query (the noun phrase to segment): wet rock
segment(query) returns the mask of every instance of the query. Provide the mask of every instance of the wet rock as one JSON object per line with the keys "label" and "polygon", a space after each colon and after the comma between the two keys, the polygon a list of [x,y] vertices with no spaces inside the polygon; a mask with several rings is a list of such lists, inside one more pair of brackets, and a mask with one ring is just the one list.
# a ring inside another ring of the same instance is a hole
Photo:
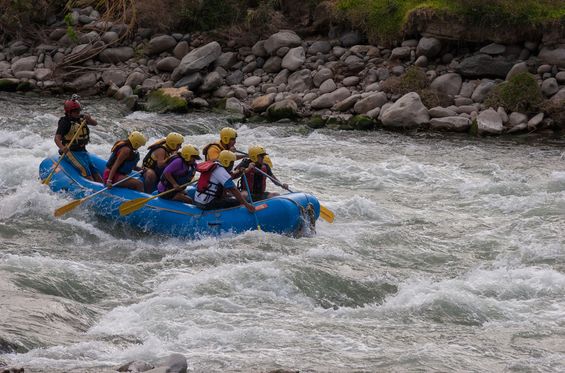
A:
{"label": "wet rock", "polygon": [[118,91],[114,94],[114,98],[118,100],[122,100],[128,97],[133,95],[133,91],[132,87],[128,86],[129,85],[125,85],[118,89]]}
{"label": "wet rock", "polygon": [[404,128],[415,128],[421,125],[429,122],[429,116],[428,111],[422,103],[418,94],[414,92],[411,92],[406,94],[385,110],[383,107],[381,110],[381,121],[385,127]]}
{"label": "wet rock", "polygon": [[276,121],[287,118],[289,119],[293,119],[297,117],[298,107],[295,101],[290,99],[286,99],[274,103],[268,107],[267,112],[267,118],[272,121]]}
{"label": "wet rock", "polygon": [[432,118],[430,121],[430,128],[434,130],[438,130],[456,132],[466,132],[470,129],[471,125],[471,120],[467,118],[458,116],[448,116],[450,117]]}
{"label": "wet rock", "polygon": [[477,129],[479,134],[488,134],[497,135],[502,133],[503,129],[503,124],[501,119],[498,113],[493,109],[491,108],[478,114],[477,121]]}
{"label": "wet rock", "polygon": [[349,119],[348,123],[353,129],[360,130],[371,130],[375,128],[376,123],[374,119],[373,118],[366,115],[356,115]]}
{"label": "wet rock", "polygon": [[186,112],[188,106],[186,97],[191,97],[191,93],[186,86],[181,88],[162,88],[152,92],[148,96],[146,106],[147,111],[164,113],[165,112]]}
{"label": "wet rock", "polygon": [[243,115],[245,111],[243,104],[236,98],[235,97],[231,97],[226,100],[225,106],[225,110],[228,111],[237,113]]}
{"label": "wet rock", "polygon": [[19,79],[9,78],[3,78],[5,79],[0,79],[0,91],[15,92],[20,82],[20,80]]}
{"label": "wet rock", "polygon": [[125,364],[117,368],[118,373],[119,372],[144,372],[154,368],[154,366],[150,364],[143,361],[132,361],[130,362]]}

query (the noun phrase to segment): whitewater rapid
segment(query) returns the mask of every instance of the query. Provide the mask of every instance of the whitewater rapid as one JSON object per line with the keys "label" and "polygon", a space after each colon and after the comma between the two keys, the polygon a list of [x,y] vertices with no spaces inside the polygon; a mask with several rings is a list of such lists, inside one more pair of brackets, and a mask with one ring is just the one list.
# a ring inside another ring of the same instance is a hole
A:
{"label": "whitewater rapid", "polygon": [[[265,124],[236,124],[240,148],[261,143],[273,158],[275,175],[294,189],[310,192],[337,215],[334,225],[318,220],[315,236],[298,239],[261,232],[191,241],[149,235],[96,217],[83,207],[60,219],[53,217],[53,210],[70,201],[66,196],[53,193],[38,182],[38,165],[44,157],[56,154],[53,137],[64,98],[38,98],[0,94],[0,263],[0,362],[36,371],[98,371],[134,360],[151,361],[175,352],[185,355],[192,371],[265,371],[282,368],[311,372],[340,371],[564,371],[565,365],[565,251],[564,247],[565,171],[561,139],[525,138],[474,138],[463,135],[315,130],[293,123]],[[217,114],[164,115],[124,111],[115,101],[92,98],[83,103],[101,124],[93,129],[90,151],[107,156],[113,143],[132,129],[141,130],[154,141],[174,129],[199,148],[215,138],[227,119]]]}

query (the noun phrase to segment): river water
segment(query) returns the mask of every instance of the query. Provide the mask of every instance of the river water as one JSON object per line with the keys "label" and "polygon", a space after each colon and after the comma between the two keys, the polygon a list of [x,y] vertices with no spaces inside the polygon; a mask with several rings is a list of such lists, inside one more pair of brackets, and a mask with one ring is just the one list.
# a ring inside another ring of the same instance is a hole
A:
{"label": "river water", "polygon": [[[44,157],[56,154],[53,138],[63,99],[0,95],[0,361],[32,371],[103,371],[132,360],[152,361],[175,352],[187,357],[190,370],[256,372],[282,368],[313,372],[416,371],[493,371],[544,372],[565,370],[565,252],[563,234],[565,227],[565,164],[559,139],[486,138],[416,133],[314,131],[295,124],[238,125],[238,145],[245,150],[249,144],[264,144],[273,159],[275,175],[295,189],[312,192],[337,215],[334,225],[318,220],[316,236],[298,239],[261,232],[192,241],[155,236],[99,219],[81,207],[60,219],[53,218],[53,210],[71,200],[38,183],[38,165]],[[226,118],[216,114],[162,115],[123,111],[114,100],[89,99],[82,102],[101,124],[93,129],[90,151],[107,156],[114,141],[133,129],[141,130],[154,140],[173,130],[186,134],[188,141],[200,147],[215,139]]]}

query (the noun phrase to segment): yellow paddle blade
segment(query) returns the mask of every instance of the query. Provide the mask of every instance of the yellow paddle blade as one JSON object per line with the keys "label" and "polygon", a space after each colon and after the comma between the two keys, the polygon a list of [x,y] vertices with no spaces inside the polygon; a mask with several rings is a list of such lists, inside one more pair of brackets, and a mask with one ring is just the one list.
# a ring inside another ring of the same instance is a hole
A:
{"label": "yellow paddle blade", "polygon": [[55,217],[59,217],[72,210],[81,204],[83,202],[82,198],[77,200],[73,201],[59,208],[54,211],[54,215]]}
{"label": "yellow paddle blade", "polygon": [[129,215],[130,214],[140,209],[148,202],[156,197],[157,196],[152,196],[154,197],[143,198],[139,198],[124,202],[119,207],[119,212],[121,216]]}
{"label": "yellow paddle blade", "polygon": [[320,205],[320,216],[321,218],[329,223],[333,223],[335,216],[333,212],[326,207],[322,205]]}

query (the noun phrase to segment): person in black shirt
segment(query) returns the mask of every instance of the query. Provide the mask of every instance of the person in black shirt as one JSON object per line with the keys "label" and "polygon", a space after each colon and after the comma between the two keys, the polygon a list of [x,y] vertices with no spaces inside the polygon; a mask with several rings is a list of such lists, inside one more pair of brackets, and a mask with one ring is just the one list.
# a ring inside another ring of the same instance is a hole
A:
{"label": "person in black shirt", "polygon": [[[77,98],[73,97],[72,99],[66,100],[64,104],[65,116],[60,118],[54,141],[59,149],[59,154],[65,154],[70,162],[81,174],[85,178],[99,182],[103,182],[99,172],[92,162],[86,148],[89,141],[89,125],[93,126],[97,126],[97,121],[88,114],[80,114],[81,106]],[[77,131],[80,131],[73,143],[70,142]],[[80,125],[84,122],[84,125]]]}

